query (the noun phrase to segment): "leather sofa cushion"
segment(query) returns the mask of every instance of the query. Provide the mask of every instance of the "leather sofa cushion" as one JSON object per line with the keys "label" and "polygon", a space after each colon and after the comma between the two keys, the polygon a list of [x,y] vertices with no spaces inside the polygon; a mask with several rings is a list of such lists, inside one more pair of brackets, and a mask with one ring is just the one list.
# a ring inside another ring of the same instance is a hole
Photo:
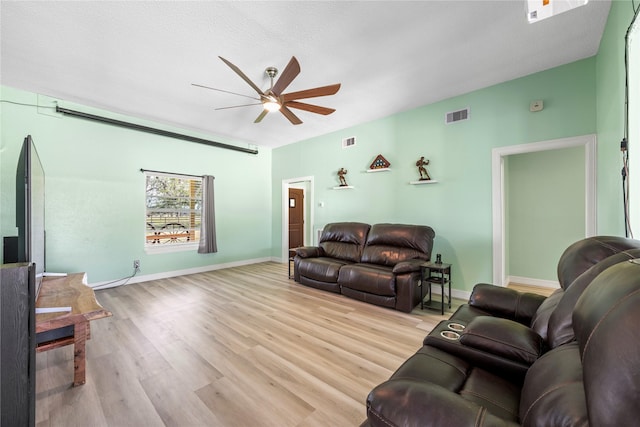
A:
{"label": "leather sofa cushion", "polygon": [[560,285],[565,290],[571,285],[576,278],[591,267],[607,257],[626,250],[640,248],[640,241],[617,236],[596,236],[583,239],[578,241],[569,246],[562,254],[558,263],[557,272]]}
{"label": "leather sofa cushion", "polygon": [[608,425],[621,426],[638,425],[640,418],[640,406],[638,402],[640,394],[640,328],[640,260],[636,259],[612,266],[596,277],[583,293],[576,305],[573,314],[573,324],[582,359],[584,384],[589,410],[589,418],[591,425]]}
{"label": "leather sofa cushion", "polygon": [[511,319],[529,326],[532,319],[538,308],[546,298],[544,296],[530,293],[522,293],[509,288],[500,287],[494,285],[481,283],[474,286],[471,296],[469,300],[469,305],[488,312],[495,316]]}
{"label": "leather sofa cushion", "polygon": [[520,426],[517,423],[505,420],[494,415],[484,407],[469,401],[457,394],[431,383],[421,381],[403,380],[393,380],[381,384],[370,393],[367,400],[367,423],[363,423],[361,427],[431,427],[456,426],[509,427]]}
{"label": "leather sofa cushion", "polygon": [[526,376],[522,391],[519,414],[521,425],[529,427],[568,426],[585,426],[589,425],[584,387],[582,379],[582,367],[578,345],[573,343],[554,349],[545,354],[532,365]]}
{"label": "leather sofa cushion", "polygon": [[468,372],[471,368],[467,362],[445,352],[429,346],[424,346],[400,366],[391,377],[392,380],[405,379],[424,381],[432,383],[452,392],[455,392],[462,388],[467,377]]}
{"label": "leather sofa cushion", "polygon": [[457,319],[455,320],[445,320],[440,322],[425,338],[423,342],[425,346],[437,348],[449,354],[460,358],[474,366],[493,373],[507,379],[515,384],[522,384],[527,371],[530,367],[530,363],[525,363],[520,360],[513,360],[492,352],[488,352],[486,348],[477,348],[462,344],[459,339],[454,339],[446,338],[440,333],[453,330],[448,326],[452,323],[458,323],[464,326],[466,325]]}
{"label": "leather sofa cushion", "polygon": [[372,304],[384,307],[393,308],[397,309],[396,304],[396,297],[392,296],[387,296],[377,295],[362,291],[358,290],[351,289],[345,286],[339,286],[340,293],[348,297]]}
{"label": "leather sofa cushion", "polygon": [[370,224],[352,222],[337,223],[327,224],[324,228],[319,241],[319,246],[324,252],[324,256],[352,262],[359,262],[361,258],[363,248],[365,244],[370,227]]}
{"label": "leather sofa cushion", "polygon": [[532,329],[544,339],[547,340],[549,320],[563,296],[565,291],[560,288],[553,292],[550,296],[546,298],[538,308],[530,324],[531,329]]}
{"label": "leather sofa cushion", "polygon": [[[599,274],[611,266],[632,259],[640,257],[640,249],[632,249],[634,250],[625,251],[609,257],[596,264],[579,276],[565,292],[557,307],[550,316],[548,330],[548,343],[551,348],[570,342],[575,339],[573,327],[572,316],[573,310],[579,298],[584,291]],[[601,283],[600,286],[609,286],[611,283]]]}
{"label": "leather sofa cushion", "polygon": [[365,292],[376,295],[389,296],[396,296],[395,276],[390,267],[358,263],[344,266],[340,269],[338,277],[338,283],[344,287]]}
{"label": "leather sofa cushion", "polygon": [[520,398],[520,387],[506,380],[501,376],[492,374],[482,369],[474,368],[471,372],[459,393],[464,399],[475,403],[485,408],[491,413],[503,419],[509,420],[514,422],[518,420],[518,413]]}
{"label": "leather sofa cushion", "polygon": [[540,357],[543,351],[544,343],[541,337],[531,329],[517,322],[507,319],[483,316],[474,319],[467,325],[460,337],[461,344],[515,361],[531,364]]}
{"label": "leather sofa cushion", "polygon": [[317,257],[323,256],[323,250],[319,247],[314,247],[309,246],[305,247],[300,247],[295,249],[296,251],[296,255],[302,258],[306,258]]}
{"label": "leather sofa cushion", "polygon": [[404,261],[399,263],[394,266],[392,270],[394,274],[400,274],[420,271],[421,267],[421,264],[425,261],[421,260],[412,260],[408,261]]}
{"label": "leather sofa cushion", "polygon": [[303,276],[300,276],[299,283],[303,285],[330,292],[341,293],[341,287],[336,283],[326,282],[320,281]]}
{"label": "leather sofa cushion", "polygon": [[462,304],[449,318],[449,320],[461,323],[465,325],[475,318],[479,316],[491,316],[491,313],[469,305],[467,304]]}
{"label": "leather sofa cushion", "polygon": [[[480,419],[488,420],[484,425],[515,425],[505,420],[516,421],[518,415],[519,387],[497,376],[477,368],[473,369],[466,361],[434,348],[425,346],[408,359],[389,379],[372,390],[367,399],[367,409],[368,419],[371,426],[427,426],[472,425]],[[499,420],[496,415],[503,419]]]}
{"label": "leather sofa cushion", "polygon": [[332,258],[320,257],[318,258],[300,258],[298,264],[298,268],[300,275],[317,281],[333,283],[337,283],[339,272],[343,266],[347,265],[349,262]]}
{"label": "leather sofa cushion", "polygon": [[390,266],[394,266],[399,263],[413,259],[420,259],[426,261],[430,259],[433,241],[435,234],[432,228],[427,226],[396,224],[375,224],[370,229],[360,262]]}

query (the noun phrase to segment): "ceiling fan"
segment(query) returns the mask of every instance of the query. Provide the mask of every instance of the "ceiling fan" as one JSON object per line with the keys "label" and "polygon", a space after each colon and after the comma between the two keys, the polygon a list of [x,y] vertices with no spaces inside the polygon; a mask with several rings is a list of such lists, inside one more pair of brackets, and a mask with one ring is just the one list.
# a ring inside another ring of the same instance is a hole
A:
{"label": "ceiling fan", "polygon": [[267,67],[265,73],[271,78],[271,84],[269,90],[263,91],[254,83],[235,65],[221,56],[218,57],[255,90],[259,97],[250,96],[198,84],[191,83],[195,86],[250,98],[261,102],[219,108],[215,109],[219,110],[263,104],[263,110],[253,122],[258,123],[271,111],[280,111],[292,124],[297,125],[303,122],[289,109],[291,108],[303,110],[319,114],[327,115],[333,113],[335,109],[299,102],[298,100],[302,99],[333,95],[340,89],[341,83],[288,93],[282,93],[300,72],[300,66],[297,59],[293,56],[274,85],[274,79],[278,73],[277,67]]}

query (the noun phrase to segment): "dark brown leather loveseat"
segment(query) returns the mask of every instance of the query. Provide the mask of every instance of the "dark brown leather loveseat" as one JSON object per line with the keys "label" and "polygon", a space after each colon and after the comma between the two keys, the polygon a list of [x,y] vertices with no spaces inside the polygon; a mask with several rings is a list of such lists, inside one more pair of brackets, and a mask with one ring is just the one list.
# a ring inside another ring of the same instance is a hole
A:
{"label": "dark brown leather loveseat", "polygon": [[326,225],[320,237],[319,246],[297,248],[294,260],[294,279],[301,284],[342,294],[366,302],[407,312],[411,311],[420,301],[419,281],[420,277],[420,265],[430,259],[435,234],[431,227],[419,225],[393,224],[376,224],[372,226],[368,224],[356,222],[340,222]]}
{"label": "dark brown leather loveseat", "polygon": [[422,347],[412,356],[385,382],[374,388],[367,397],[367,418],[363,426],[578,426],[638,426],[640,414],[640,241],[616,237],[601,236],[581,240],[568,248],[559,260],[558,273],[561,288],[547,299],[485,284],[475,286],[468,304],[462,306],[446,321],[441,322],[425,339]]}

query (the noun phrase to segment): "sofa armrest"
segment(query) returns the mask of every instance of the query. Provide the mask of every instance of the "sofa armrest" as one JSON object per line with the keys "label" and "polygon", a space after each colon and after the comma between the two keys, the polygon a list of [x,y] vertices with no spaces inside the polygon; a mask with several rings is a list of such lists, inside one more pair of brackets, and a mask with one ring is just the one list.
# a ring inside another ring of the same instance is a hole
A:
{"label": "sofa armrest", "polygon": [[531,365],[544,353],[545,343],[541,336],[531,329],[521,324],[511,320],[487,316],[481,316],[472,320],[466,327],[460,337],[460,343],[466,346],[514,361]]}
{"label": "sofa armrest", "polygon": [[469,305],[492,314],[493,316],[507,318],[529,326],[536,311],[546,297],[536,294],[519,292],[512,289],[488,284],[476,284],[469,300]]}
{"label": "sofa armrest", "polygon": [[324,252],[322,248],[321,247],[309,246],[305,246],[307,247],[302,247],[296,248],[296,255],[302,258],[310,258],[319,257],[323,256]]}
{"label": "sofa armrest", "polygon": [[426,261],[418,259],[414,260],[410,260],[397,263],[393,268],[392,272],[395,274],[400,274],[418,271],[420,271],[420,265]]}
{"label": "sofa armrest", "polygon": [[429,382],[406,379],[388,380],[379,385],[370,392],[367,398],[367,416],[370,427],[409,426],[421,426],[428,427],[432,426],[465,427],[477,425],[479,419],[483,419],[482,426],[486,427],[495,426],[507,427],[518,425],[495,416],[482,407],[438,385]]}

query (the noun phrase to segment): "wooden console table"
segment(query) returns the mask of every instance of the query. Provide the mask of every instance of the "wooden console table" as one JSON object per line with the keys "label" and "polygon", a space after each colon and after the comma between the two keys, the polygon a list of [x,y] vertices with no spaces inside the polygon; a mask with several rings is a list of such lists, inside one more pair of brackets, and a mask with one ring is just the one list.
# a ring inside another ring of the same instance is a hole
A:
{"label": "wooden console table", "polygon": [[90,339],[90,321],[112,316],[112,313],[104,309],[96,300],[94,290],[86,285],[86,273],[76,273],[61,277],[44,277],[36,303],[36,308],[70,307],[72,311],[36,314],[36,334],[61,331],[62,335],[54,339],[36,344],[36,351],[41,352],[72,344],[74,345],[74,375],[73,386],[85,384],[85,350],[86,340]]}

